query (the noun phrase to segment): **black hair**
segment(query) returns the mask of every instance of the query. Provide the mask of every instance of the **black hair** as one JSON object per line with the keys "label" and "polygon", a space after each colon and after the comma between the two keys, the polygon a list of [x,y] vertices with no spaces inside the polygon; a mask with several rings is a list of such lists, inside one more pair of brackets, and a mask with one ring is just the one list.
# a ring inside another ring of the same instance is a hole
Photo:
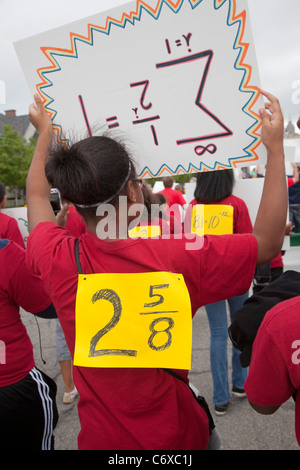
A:
{"label": "black hair", "polygon": [[206,203],[215,202],[219,202],[232,194],[234,183],[234,174],[232,168],[227,170],[223,170],[203,172],[197,174],[197,181],[196,188],[194,192],[194,197],[197,202]]}
{"label": "black hair", "polygon": [[156,218],[163,219],[167,219],[167,216],[162,206],[166,203],[166,199],[163,194],[159,193],[152,193],[151,196],[151,213],[153,221]]}
{"label": "black hair", "polygon": [[[136,176],[135,166],[124,144],[107,136],[94,136],[82,140],[76,143],[66,146],[58,144],[49,151],[49,155],[45,167],[45,174],[51,186],[59,189],[63,199],[74,204],[79,213],[86,217],[94,217],[95,215],[98,203],[105,202],[116,205],[120,194],[124,193],[126,185],[122,189],[123,184]],[[75,204],[86,205],[90,205],[95,204],[95,207],[81,208]]]}
{"label": "black hair", "polygon": [[149,187],[144,186],[142,189],[142,190],[144,201],[145,210],[143,214],[142,215],[142,220],[143,220],[147,219],[147,221],[151,222],[151,212],[152,196],[152,192],[147,188]]}
{"label": "black hair", "polygon": [[158,205],[166,204],[166,200],[165,196],[161,193],[155,193],[152,195],[153,203],[160,204]]}
{"label": "black hair", "polygon": [[2,202],[6,194],[6,189],[5,185],[1,182],[0,183],[0,203]]}

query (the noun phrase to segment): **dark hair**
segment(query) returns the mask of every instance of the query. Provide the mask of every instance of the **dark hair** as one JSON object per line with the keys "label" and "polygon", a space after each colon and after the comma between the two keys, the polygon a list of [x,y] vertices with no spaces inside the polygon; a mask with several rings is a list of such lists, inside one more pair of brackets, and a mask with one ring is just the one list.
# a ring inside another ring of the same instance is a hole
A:
{"label": "dark hair", "polygon": [[166,200],[165,196],[161,193],[155,193],[152,195],[153,203],[161,205],[164,204],[166,204]]}
{"label": "dark hair", "polygon": [[173,185],[174,181],[172,177],[170,176],[168,176],[163,178],[163,184],[165,188],[171,188]]}
{"label": "dark hair", "polygon": [[[94,216],[98,203],[107,202],[116,205],[118,200],[118,196],[123,193],[126,188],[126,183],[122,189],[124,183],[136,176],[135,166],[127,151],[124,144],[116,140],[106,136],[94,136],[82,140],[70,146],[57,145],[51,149],[45,167],[46,176],[51,186],[59,189],[61,193],[62,199],[73,203],[81,214],[85,216]],[[75,204],[86,205],[96,204],[90,208],[79,208]]]}
{"label": "dark hair", "polygon": [[234,174],[232,168],[227,170],[223,170],[203,172],[197,174],[197,181],[196,188],[194,192],[194,197],[197,202],[206,203],[214,202],[218,202],[231,195],[233,190],[234,182]]}
{"label": "dark hair", "polygon": [[162,206],[166,203],[166,199],[163,194],[159,193],[152,193],[151,198],[152,211],[151,209],[152,221],[156,218],[163,219],[167,219],[167,216],[165,211],[163,207]]}
{"label": "dark hair", "polygon": [[2,202],[6,194],[6,189],[5,185],[1,182],[0,183],[0,203]]}
{"label": "dark hair", "polygon": [[152,197],[152,193],[145,185],[142,189],[142,194],[143,192],[145,210],[143,214],[142,215],[142,220],[145,220],[147,217],[147,221],[151,222],[151,211]]}

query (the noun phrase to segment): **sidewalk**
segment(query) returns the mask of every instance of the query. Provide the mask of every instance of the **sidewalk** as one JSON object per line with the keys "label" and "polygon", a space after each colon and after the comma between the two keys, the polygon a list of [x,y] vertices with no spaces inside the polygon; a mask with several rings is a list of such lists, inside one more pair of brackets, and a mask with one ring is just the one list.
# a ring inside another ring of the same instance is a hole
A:
{"label": "sidewalk", "polygon": [[[216,426],[222,437],[222,450],[299,450],[294,431],[294,403],[292,399],[285,403],[274,415],[268,416],[258,415],[250,406],[246,398],[233,397],[225,416],[218,417],[213,414]],[[58,387],[57,402],[59,413],[59,419],[55,434],[55,450],[77,450],[77,437],[80,427],[77,411],[77,400],[71,405],[63,405],[62,400],[64,389],[60,368],[56,359],[55,320],[47,320],[37,319],[32,315],[22,311],[22,318],[33,343],[36,365],[56,381]],[[191,382],[198,388],[201,394],[205,397],[213,412],[212,397],[212,381],[210,369],[209,348],[210,339],[209,326],[204,308],[200,308],[193,321],[193,344],[192,367],[190,375]],[[231,358],[231,344],[228,339],[229,363]]]}

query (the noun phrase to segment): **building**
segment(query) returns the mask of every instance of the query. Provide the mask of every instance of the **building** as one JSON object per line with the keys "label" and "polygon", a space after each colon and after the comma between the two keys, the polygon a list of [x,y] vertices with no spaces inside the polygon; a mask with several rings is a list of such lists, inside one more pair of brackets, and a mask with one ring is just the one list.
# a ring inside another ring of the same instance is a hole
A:
{"label": "building", "polygon": [[20,134],[24,136],[28,142],[35,134],[35,130],[34,126],[30,123],[29,119],[29,115],[25,115],[17,116],[16,110],[7,110],[4,115],[0,113],[0,136],[2,133],[4,125],[9,125],[16,131]]}

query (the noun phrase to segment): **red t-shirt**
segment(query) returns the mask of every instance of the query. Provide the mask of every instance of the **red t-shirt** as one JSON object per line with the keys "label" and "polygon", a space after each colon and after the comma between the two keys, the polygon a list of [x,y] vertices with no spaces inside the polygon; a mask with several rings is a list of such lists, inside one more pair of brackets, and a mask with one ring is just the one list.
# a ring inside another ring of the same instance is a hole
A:
{"label": "red t-shirt", "polygon": [[69,205],[68,210],[68,216],[67,221],[64,228],[70,232],[73,236],[78,237],[84,233],[86,232],[86,226],[81,216],[77,211],[75,207]]}
{"label": "red t-shirt", "polygon": [[296,399],[295,420],[295,427],[297,440],[300,445],[300,329],[299,315],[300,303],[300,297],[296,297],[289,300],[282,302],[277,305],[266,314],[257,334],[256,338],[254,342],[249,372],[244,387],[250,401],[258,405],[265,406],[279,406],[289,399],[295,391],[298,391]]}
{"label": "red t-shirt", "polygon": [[[249,214],[248,209],[244,201],[236,196],[230,194],[230,196],[217,203],[212,202],[211,204],[217,204],[228,205],[233,206],[233,233],[237,234],[248,233],[252,233],[253,229],[252,223]],[[184,229],[186,234],[191,228],[191,224],[192,210],[193,206],[197,204],[201,204],[201,202],[197,202],[196,199],[193,199],[187,209],[186,215],[184,223]]]}
{"label": "red t-shirt", "polygon": [[288,188],[294,185],[295,184],[292,177],[289,177],[287,178]]}
{"label": "red t-shirt", "polygon": [[[143,449],[147,450],[172,449],[205,449],[208,441],[207,419],[202,409],[195,401],[185,384],[160,369],[112,368],[101,369],[75,366],[74,371],[74,380],[80,396],[78,407],[81,429],[78,439],[79,449]],[[104,241],[88,231],[79,238],[80,260],[84,274],[101,272],[116,273],[129,273],[165,271],[183,274],[190,295],[193,315],[201,305],[244,293],[248,290],[254,273],[257,256],[257,242],[252,235],[205,237],[203,247],[197,250],[186,249],[190,239],[133,239],[113,241]],[[40,274],[51,297],[65,334],[69,349],[74,355],[75,333],[75,304],[78,279],[74,253],[75,238],[69,236],[67,232],[53,223],[48,222],[39,224],[29,236],[27,250],[27,258],[34,273]],[[187,379],[188,371],[179,371]]]}
{"label": "red t-shirt", "polygon": [[1,212],[0,213],[0,239],[6,239],[11,240],[17,243],[23,248],[25,248],[24,241],[19,228],[18,225],[17,221],[12,217],[8,216],[8,215]]}
{"label": "red t-shirt", "polygon": [[[0,249],[0,339],[2,346],[0,360],[0,387],[8,386],[21,380],[27,375],[34,365],[33,351],[32,344],[20,316],[19,305],[25,310],[32,313],[37,313],[43,311],[51,304],[51,300],[45,292],[41,280],[31,273],[28,269],[25,263],[25,251],[17,244],[13,242],[9,242],[4,248]],[[3,362],[3,353],[6,359]]]}
{"label": "red t-shirt", "polygon": [[282,255],[280,252],[276,257],[271,260],[270,265],[271,269],[274,268],[283,267],[283,260]]}
{"label": "red t-shirt", "polygon": [[179,206],[184,206],[186,203],[186,201],[182,194],[179,190],[175,190],[171,188],[166,188],[159,193],[163,194],[166,200],[168,206],[166,210],[166,213],[172,215],[181,222],[181,215],[180,211]]}

